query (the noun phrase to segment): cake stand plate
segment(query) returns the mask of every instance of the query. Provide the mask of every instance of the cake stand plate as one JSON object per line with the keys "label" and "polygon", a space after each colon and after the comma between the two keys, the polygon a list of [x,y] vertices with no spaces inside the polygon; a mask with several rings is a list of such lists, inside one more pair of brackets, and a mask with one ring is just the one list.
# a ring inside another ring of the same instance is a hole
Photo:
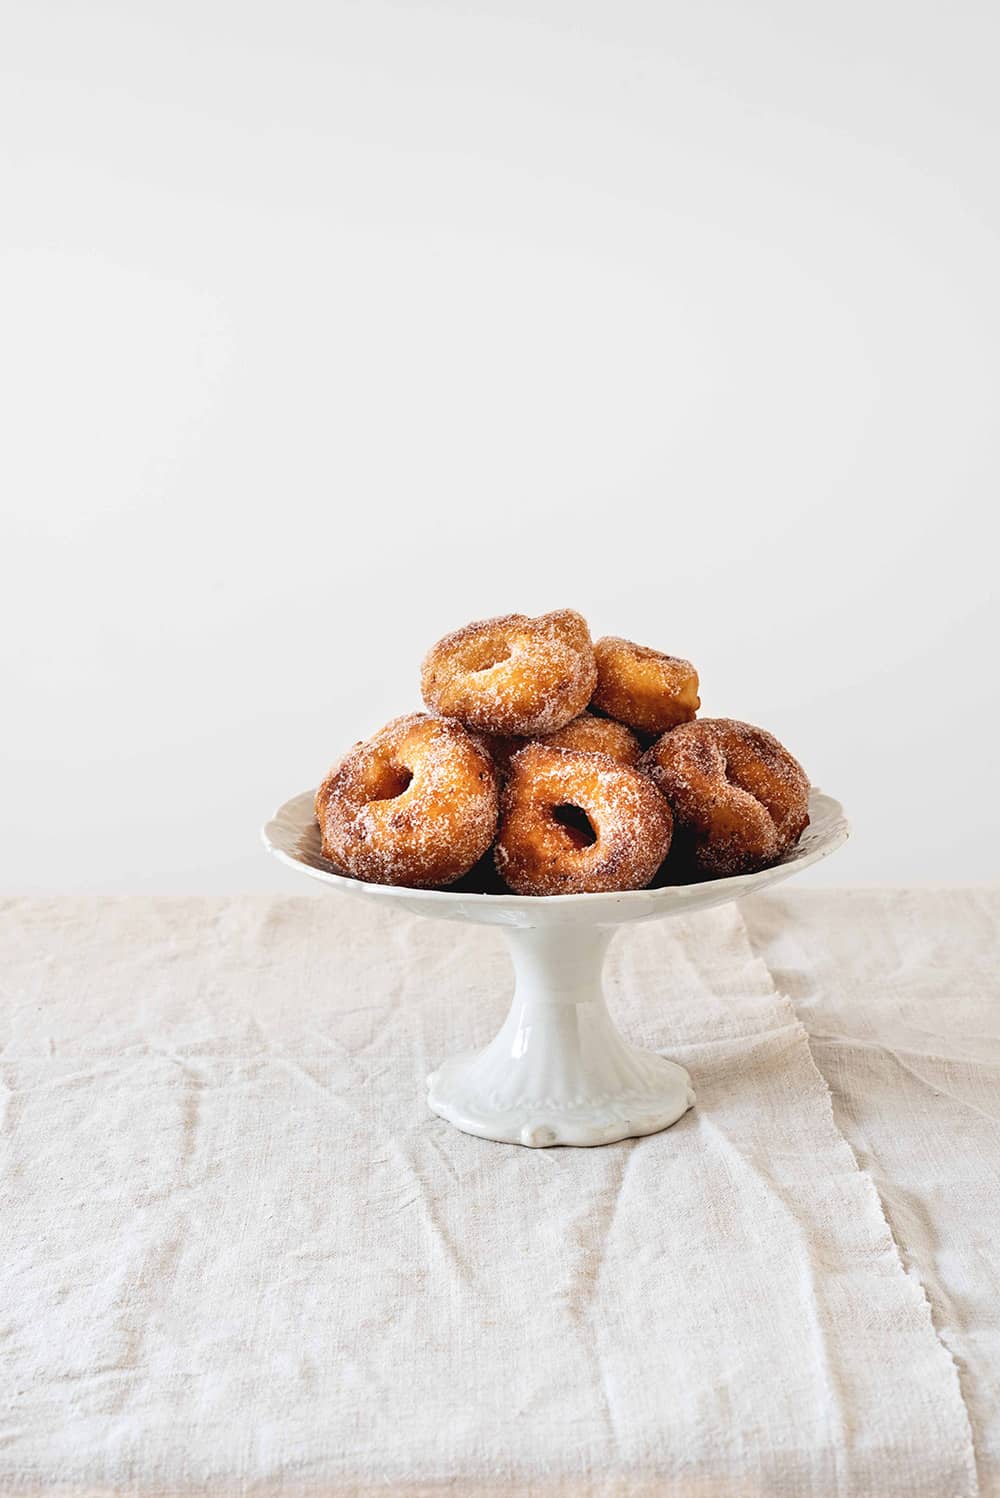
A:
{"label": "cake stand plate", "polygon": [[500,926],[507,936],[515,971],[514,997],[502,1029],[485,1048],[448,1058],[428,1078],[429,1108],[465,1132],[496,1141],[536,1147],[555,1145],[592,1146],[656,1132],[675,1122],[696,1101],[689,1074],[677,1063],[628,1042],[618,1031],[607,1008],[601,982],[604,953],[616,926],[720,905],[775,884],[836,851],[850,832],[839,802],[815,789],[810,792],[810,824],[796,848],[782,862],[750,875],[619,893],[535,897],[370,885],[338,874],[322,856],[311,791],[302,793],[281,806],[261,832],[266,847],[282,861],[334,889],[423,916]]}

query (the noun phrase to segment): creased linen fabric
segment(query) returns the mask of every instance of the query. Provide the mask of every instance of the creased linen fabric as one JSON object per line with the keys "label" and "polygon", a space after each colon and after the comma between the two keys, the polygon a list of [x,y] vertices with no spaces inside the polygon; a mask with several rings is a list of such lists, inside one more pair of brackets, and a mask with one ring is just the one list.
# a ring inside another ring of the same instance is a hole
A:
{"label": "creased linen fabric", "polygon": [[0,1403],[0,1492],[455,1493],[754,1495],[972,1495],[978,1490],[967,1397],[912,1264],[902,1264],[875,1190],[839,1131],[802,1025],[750,945],[736,908],[623,930],[610,948],[606,983],[624,1033],[677,1058],[692,1071],[699,1104],[660,1135],[599,1149],[531,1151],[469,1138],[426,1111],[423,1077],[448,1052],[489,1040],[501,1021],[513,982],[499,932],[413,919],[335,896],[319,899],[8,901],[2,908],[4,1155],[0,1315],[6,1397]]}
{"label": "creased linen fabric", "polygon": [[926,1288],[938,1333],[955,1358],[975,1433],[981,1493],[1000,1496],[1000,889],[981,887],[966,889],[808,891],[751,899],[741,906],[753,946],[768,963],[775,981],[791,996],[809,1031],[812,1052],[831,1089],[836,1122],[877,1187],[905,1262]]}

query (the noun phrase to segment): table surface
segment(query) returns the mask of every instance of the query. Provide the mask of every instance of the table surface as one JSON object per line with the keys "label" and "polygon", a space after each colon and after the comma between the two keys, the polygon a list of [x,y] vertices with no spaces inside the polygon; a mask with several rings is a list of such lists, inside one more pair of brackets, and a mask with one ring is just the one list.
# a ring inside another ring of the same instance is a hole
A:
{"label": "table surface", "polygon": [[679,1060],[693,1073],[699,1104],[665,1133],[596,1150],[523,1150],[465,1136],[425,1110],[423,1077],[449,1052],[488,1040],[498,1027],[513,983],[500,932],[417,920],[344,898],[10,900],[0,903],[3,1113],[0,1491],[165,1494],[457,1493],[759,1495],[1000,1494],[1000,1016],[996,972],[1000,889],[792,891],[616,934],[605,971],[609,1000],[624,1033]]}

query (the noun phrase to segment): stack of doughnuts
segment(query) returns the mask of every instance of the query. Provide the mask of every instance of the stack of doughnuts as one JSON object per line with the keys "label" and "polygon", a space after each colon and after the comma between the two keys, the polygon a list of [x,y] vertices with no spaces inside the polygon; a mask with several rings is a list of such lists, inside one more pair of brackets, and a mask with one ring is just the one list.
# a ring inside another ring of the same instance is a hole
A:
{"label": "stack of doughnuts", "polygon": [[750,872],[778,861],[794,846],[808,823],[809,780],[793,756],[767,731],[731,719],[699,719],[699,676],[689,661],[610,635],[593,642],[585,619],[566,608],[535,618],[512,614],[467,625],[436,642],[423,661],[421,687],[426,710],[397,718],[349,751],[332,769],[315,795],[324,856],[338,872],[369,883],[441,888],[493,867],[480,886],[534,896],[616,891]]}

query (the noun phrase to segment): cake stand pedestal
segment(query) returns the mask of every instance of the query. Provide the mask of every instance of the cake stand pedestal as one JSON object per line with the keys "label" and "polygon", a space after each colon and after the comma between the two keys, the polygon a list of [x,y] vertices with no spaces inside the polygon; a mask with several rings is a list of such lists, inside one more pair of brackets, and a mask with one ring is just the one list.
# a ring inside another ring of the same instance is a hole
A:
{"label": "cake stand pedestal", "polygon": [[483,1049],[453,1056],[428,1078],[428,1104],[433,1111],[466,1132],[498,1141],[537,1147],[557,1144],[591,1146],[659,1131],[677,1120],[696,1101],[690,1078],[682,1066],[628,1043],[613,1024],[600,982],[604,956],[613,928],[552,927],[508,929],[506,933],[515,969],[515,990],[506,1021],[493,1041]]}

